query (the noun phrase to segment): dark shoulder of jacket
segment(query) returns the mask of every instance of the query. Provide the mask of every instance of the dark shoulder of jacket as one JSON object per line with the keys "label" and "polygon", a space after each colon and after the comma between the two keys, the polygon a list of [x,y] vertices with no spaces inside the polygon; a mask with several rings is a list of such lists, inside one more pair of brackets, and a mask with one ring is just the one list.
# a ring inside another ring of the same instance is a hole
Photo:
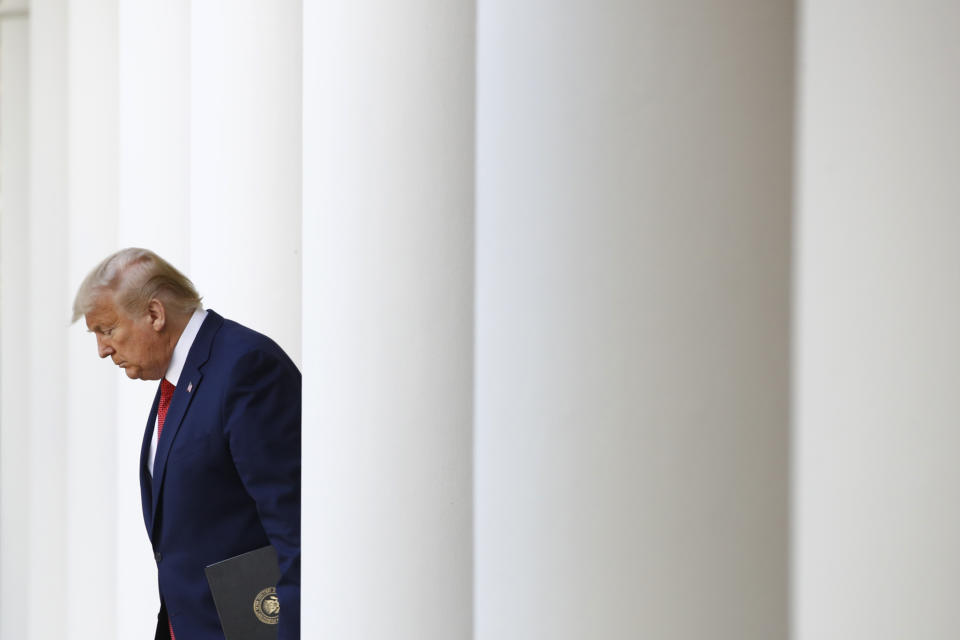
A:
{"label": "dark shoulder of jacket", "polygon": [[279,345],[269,337],[257,331],[229,319],[224,318],[223,323],[214,340],[214,351],[229,362],[229,366],[258,352],[289,367],[300,377],[299,368]]}

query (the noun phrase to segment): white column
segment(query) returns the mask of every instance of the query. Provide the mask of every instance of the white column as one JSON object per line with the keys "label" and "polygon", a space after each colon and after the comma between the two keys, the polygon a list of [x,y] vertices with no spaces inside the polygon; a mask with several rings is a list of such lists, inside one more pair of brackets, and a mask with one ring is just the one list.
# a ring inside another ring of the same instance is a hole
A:
{"label": "white column", "polygon": [[473,2],[404,2],[365,0],[351,3],[326,1],[306,4],[304,26],[304,460],[303,637],[445,640],[471,637],[471,461],[474,11]]}
{"label": "white column", "polygon": [[300,359],[301,309],[300,305],[301,157],[301,3],[293,0],[215,0],[191,3],[190,150],[190,273],[210,308],[272,336],[298,363]]}
{"label": "white column", "polygon": [[190,9],[188,0],[172,0],[162,3],[145,3],[138,0],[119,0],[118,13],[119,115],[119,246],[143,246],[182,266],[189,253],[189,186],[190,164],[189,144],[190,82]]}
{"label": "white column", "polygon": [[[116,569],[122,559],[117,557],[116,420],[115,384],[119,374],[112,362],[99,360],[95,342],[82,319],[70,329],[68,358],[69,374],[65,425],[68,539],[67,550],[67,607],[61,615],[68,622],[64,639],[87,640],[116,637],[117,609],[103,609],[104,603],[117,603]],[[67,16],[67,173],[68,249],[66,298],[55,314],[62,324],[69,319],[73,297],[79,284],[96,263],[116,248],[117,208],[117,0],[70,0]],[[94,625],[76,623],[101,610]]]}
{"label": "white column", "polygon": [[31,317],[24,311],[30,304],[29,282],[22,276],[29,263],[29,238],[28,67],[29,33],[26,3],[5,1],[0,4],[0,325],[0,638],[24,638],[23,591],[30,578],[29,494],[23,483],[31,476],[28,464],[30,411],[28,366],[30,361],[29,342],[23,338],[30,333]]}
{"label": "white column", "polygon": [[[117,602],[116,568],[121,559],[117,557],[116,496],[115,382],[118,374],[111,362],[98,359],[95,342],[81,319],[70,331],[66,432],[68,545],[67,550],[67,633],[64,637],[73,640],[90,640],[116,637],[117,610],[109,609],[96,617],[97,625],[75,624],[101,609],[104,602]],[[67,319],[75,290],[94,264],[115,248],[117,215],[117,47],[116,0],[71,0],[68,13],[68,134],[67,138],[68,186],[68,287],[66,305],[58,310],[58,317]]]}
{"label": "white column", "polygon": [[24,310],[29,320],[29,330],[24,337],[30,351],[22,372],[25,376],[29,401],[29,441],[28,472],[24,489],[29,495],[29,577],[20,601],[25,604],[18,617],[29,640],[69,637],[64,612],[68,605],[67,427],[68,357],[68,328],[69,316],[67,216],[67,9],[65,0],[34,0],[30,6],[29,177],[29,261],[22,275],[27,279],[30,301]]}
{"label": "white column", "polygon": [[881,3],[808,0],[802,14],[797,316],[795,638],[801,640],[927,638],[933,640],[957,638],[960,626],[956,597],[960,589],[960,434],[958,430],[960,363],[960,190],[957,179],[960,168],[960,75],[960,4],[942,1]]}
{"label": "white column", "polygon": [[[190,276],[189,169],[190,3],[186,0],[171,0],[161,3],[147,3],[136,0],[119,0],[118,15],[119,93],[119,210],[117,248],[131,246],[149,247]],[[119,384],[116,435],[117,557],[121,559],[117,567],[117,638],[152,638],[159,602],[157,594],[156,567],[144,525],[140,501],[138,464],[144,428],[157,383],[128,381],[122,374]]]}
{"label": "white column", "polygon": [[788,637],[788,478],[790,185],[793,3],[756,0],[673,2],[566,2],[490,0],[479,4],[478,41],[476,492],[476,639],[481,640],[683,639],[764,640]]}

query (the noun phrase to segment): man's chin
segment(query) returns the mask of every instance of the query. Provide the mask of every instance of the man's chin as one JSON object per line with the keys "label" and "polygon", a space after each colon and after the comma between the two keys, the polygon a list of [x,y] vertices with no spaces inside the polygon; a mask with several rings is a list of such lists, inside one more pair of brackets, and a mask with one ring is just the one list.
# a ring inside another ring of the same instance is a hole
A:
{"label": "man's chin", "polygon": [[141,369],[134,367],[128,367],[124,368],[124,372],[129,379],[134,379],[148,381],[158,380],[163,376],[156,374],[150,374]]}

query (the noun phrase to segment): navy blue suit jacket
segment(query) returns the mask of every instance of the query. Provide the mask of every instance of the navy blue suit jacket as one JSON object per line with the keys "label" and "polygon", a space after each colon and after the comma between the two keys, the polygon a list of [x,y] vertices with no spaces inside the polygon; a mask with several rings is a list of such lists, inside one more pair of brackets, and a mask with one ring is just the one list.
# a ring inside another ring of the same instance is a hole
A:
{"label": "navy blue suit jacket", "polygon": [[205,566],[269,544],[275,546],[282,576],[276,588],[280,604],[279,638],[288,640],[300,638],[301,374],[276,342],[209,310],[187,357],[168,411],[155,456],[152,479],[146,468],[159,400],[159,386],[146,427],[141,455],[141,483],[143,514],[157,563],[161,608],[158,634],[170,618],[177,640],[223,640],[223,634],[204,572]]}

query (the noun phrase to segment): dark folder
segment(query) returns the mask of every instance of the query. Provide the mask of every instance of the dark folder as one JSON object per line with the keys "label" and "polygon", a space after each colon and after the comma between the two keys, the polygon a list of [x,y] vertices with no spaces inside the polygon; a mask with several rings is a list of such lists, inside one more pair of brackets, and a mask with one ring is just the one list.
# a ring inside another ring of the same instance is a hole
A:
{"label": "dark folder", "polygon": [[277,597],[275,587],[280,575],[275,548],[269,545],[207,566],[205,571],[226,640],[276,640],[280,604]]}

